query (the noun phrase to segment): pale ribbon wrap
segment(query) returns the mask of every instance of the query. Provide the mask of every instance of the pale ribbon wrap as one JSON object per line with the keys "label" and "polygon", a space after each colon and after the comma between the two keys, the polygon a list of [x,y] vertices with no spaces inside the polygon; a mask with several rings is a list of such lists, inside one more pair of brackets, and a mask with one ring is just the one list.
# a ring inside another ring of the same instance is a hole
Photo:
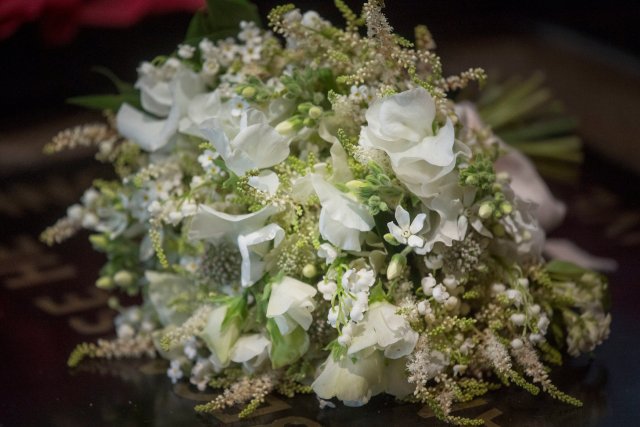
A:
{"label": "pale ribbon wrap", "polygon": [[[500,145],[507,153],[499,158],[495,163],[496,172],[507,172],[511,180],[511,187],[518,197],[536,204],[537,208],[535,213],[542,228],[548,233],[563,222],[566,214],[566,205],[555,198],[531,161],[518,150],[505,144],[500,138],[495,138]],[[584,268],[594,269],[602,271],[614,271],[617,267],[615,260],[593,256],[586,252],[569,240],[565,239],[552,238],[545,241],[544,252],[548,257],[572,262]],[[479,130],[486,128],[474,105],[468,102],[463,102],[456,105],[456,113],[466,127]]]}

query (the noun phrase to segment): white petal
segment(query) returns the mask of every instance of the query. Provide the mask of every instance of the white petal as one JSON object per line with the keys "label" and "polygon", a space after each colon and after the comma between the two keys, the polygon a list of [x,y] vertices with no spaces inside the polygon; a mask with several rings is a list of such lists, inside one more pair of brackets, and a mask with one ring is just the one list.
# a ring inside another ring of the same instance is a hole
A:
{"label": "white petal", "polygon": [[168,120],[158,120],[136,109],[125,103],[119,109],[116,117],[116,121],[118,132],[138,145],[146,151],[155,151],[166,145],[177,128],[177,123],[174,124]]}
{"label": "white petal", "polygon": [[435,117],[435,103],[429,93],[423,88],[416,88],[379,100],[380,105],[379,114],[376,118],[367,113],[367,119],[368,123],[377,122],[380,127],[381,134],[390,138],[407,140],[416,142],[425,136],[431,135],[431,124]]}
{"label": "white petal", "polygon": [[273,284],[266,315],[270,318],[286,313],[293,304],[299,305],[307,299],[312,297],[318,292],[315,288],[291,277],[285,276],[281,282]]}
{"label": "white petal", "polygon": [[419,213],[414,219],[409,229],[411,233],[412,234],[416,234],[420,232],[423,229],[425,220],[426,220],[426,214],[422,213]]}
{"label": "white petal", "polygon": [[414,235],[412,235],[408,238],[407,245],[414,248],[419,248],[423,246],[424,244],[424,239],[421,237]]}
{"label": "white petal", "polygon": [[400,228],[405,229],[409,228],[410,224],[410,216],[408,212],[400,205],[399,204],[396,208],[395,213],[395,217],[397,222],[400,227]]}
{"label": "white petal", "polygon": [[276,173],[269,170],[265,170],[260,172],[259,176],[250,176],[248,180],[248,184],[253,187],[259,190],[267,193],[272,196],[275,195],[280,184],[279,179]]}
{"label": "white petal", "polygon": [[262,354],[270,345],[270,341],[262,334],[242,335],[236,342],[230,353],[230,359],[234,362],[241,363],[246,362]]}
{"label": "white petal", "polygon": [[552,229],[562,222],[566,213],[566,206],[554,197],[547,185],[538,173],[532,162],[521,153],[514,149],[510,149],[508,154],[500,157],[495,164],[496,171],[501,172],[508,172],[511,179],[511,187],[516,194],[518,196],[524,200],[533,202],[538,206],[536,210],[536,216],[541,226],[548,231]]}
{"label": "white petal", "polygon": [[271,205],[267,206],[259,211],[241,215],[233,215],[218,211],[210,206],[203,205],[199,205],[190,227],[188,235],[190,239],[216,239],[225,236],[232,240],[236,240],[239,234],[248,230],[254,230],[259,228],[266,222],[269,217],[277,212],[279,209]]}
{"label": "white petal", "polygon": [[264,264],[261,259],[269,249],[267,242],[274,241],[274,247],[278,246],[284,237],[285,233],[283,229],[275,224],[270,224],[260,229],[245,235],[239,235],[237,241],[239,250],[242,257],[241,270],[241,286],[246,287],[251,286],[264,275]]}
{"label": "white petal", "polygon": [[312,385],[314,391],[321,399],[329,399],[336,397],[349,406],[360,406],[366,404],[371,397],[383,391],[385,387],[383,375],[384,371],[384,359],[379,352],[374,352],[366,357],[358,358],[355,362],[349,357],[343,357],[339,361],[335,361],[332,356],[329,356],[323,367],[321,372]]}
{"label": "white petal", "polygon": [[397,225],[393,222],[388,222],[387,226],[389,230],[392,235],[399,243],[406,244],[407,240],[404,236],[403,234],[403,230]]}

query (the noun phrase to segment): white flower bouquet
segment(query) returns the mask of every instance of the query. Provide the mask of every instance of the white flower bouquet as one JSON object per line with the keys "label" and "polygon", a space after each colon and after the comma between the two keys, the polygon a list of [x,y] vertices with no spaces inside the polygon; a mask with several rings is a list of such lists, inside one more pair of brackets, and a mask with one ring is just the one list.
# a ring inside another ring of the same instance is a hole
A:
{"label": "white flower bouquet", "polygon": [[[446,79],[427,27],[417,27],[414,43],[394,34],[377,0],[368,0],[360,16],[336,0],[347,27],[337,28],[314,12],[302,13],[291,5],[277,7],[268,15],[271,31],[261,30],[255,8],[243,0],[214,0],[193,19],[186,40],[173,54],[142,63],[135,87],[116,80],[120,94],[79,99],[74,102],[107,110],[108,124],[87,125],[59,135],[47,149],[53,152],[69,146],[95,144],[99,161],[113,163],[117,180],[98,180],[64,218],[43,233],[45,242],[60,242],[82,228],[92,231],[91,244],[108,257],[96,286],[141,296],[141,305],[124,308],[115,301],[117,339],[79,345],[68,360],[73,367],[84,358],[159,356],[171,361],[167,373],[173,382],[188,381],[200,390],[222,388],[218,398],[195,409],[204,413],[246,403],[241,415],[250,414],[269,393],[314,393],[322,400],[335,398],[350,406],[364,405],[379,392],[429,404],[439,418],[458,425],[483,423],[450,415],[452,403],[468,401],[502,385],[519,386],[534,394],[541,390],[571,405],[581,402],[557,389],[549,380],[547,365],[561,365],[564,352],[574,356],[591,351],[608,336],[610,317],[605,310],[606,284],[602,276],[565,262],[547,262],[541,257],[544,234],[528,194],[513,190],[509,182],[524,170],[543,192],[548,191],[526,159],[506,146],[484,122],[473,104],[453,101],[450,95],[486,75],[478,68]],[[520,162],[515,175],[497,171],[493,164],[508,155]]]}

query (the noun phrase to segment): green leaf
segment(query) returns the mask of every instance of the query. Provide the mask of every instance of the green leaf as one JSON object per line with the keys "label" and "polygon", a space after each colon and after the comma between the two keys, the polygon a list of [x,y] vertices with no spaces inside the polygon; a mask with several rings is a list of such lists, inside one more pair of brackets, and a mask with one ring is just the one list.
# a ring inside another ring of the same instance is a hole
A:
{"label": "green leaf", "polygon": [[256,25],[261,26],[260,17],[256,6],[247,0],[207,0],[207,10],[196,13],[189,25],[184,42],[194,45],[205,37],[212,41],[228,37],[237,35],[241,21],[254,21]]}
{"label": "green leaf", "polygon": [[550,275],[554,276],[558,276],[566,278],[574,278],[582,276],[585,272],[589,272],[588,271],[570,262],[559,260],[554,260],[545,265],[545,269]]}
{"label": "green leaf", "polygon": [[136,91],[131,93],[121,94],[91,95],[68,98],[67,103],[90,109],[117,111],[123,103],[127,103],[137,108],[141,108],[139,97],[139,93]]}
{"label": "green leaf", "polygon": [[91,70],[105,77],[113,83],[119,93],[124,94],[131,93],[136,91],[133,85],[124,81],[114,74],[112,71],[105,67],[99,66],[95,66]]}
{"label": "green leaf", "polygon": [[243,319],[245,319],[247,315],[248,311],[247,306],[247,302],[244,296],[238,296],[229,300],[228,307],[223,321],[221,327],[222,331],[226,330],[231,323],[234,322],[242,323]]}
{"label": "green leaf", "polygon": [[382,285],[382,281],[378,280],[376,284],[371,288],[370,296],[369,298],[370,304],[375,303],[373,302],[385,301],[387,300],[387,296],[384,290]]}
{"label": "green leaf", "polygon": [[270,337],[271,345],[270,357],[273,369],[278,369],[291,364],[298,360],[301,356],[305,354],[309,346],[309,339],[307,334],[304,329],[300,327],[296,327],[293,331],[286,335],[282,335],[277,325],[273,319],[268,319],[266,327]]}

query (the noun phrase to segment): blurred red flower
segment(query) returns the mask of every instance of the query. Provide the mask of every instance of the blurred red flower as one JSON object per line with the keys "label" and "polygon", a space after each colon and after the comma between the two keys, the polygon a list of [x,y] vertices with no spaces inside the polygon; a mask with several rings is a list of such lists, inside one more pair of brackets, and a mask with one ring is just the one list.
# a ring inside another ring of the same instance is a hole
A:
{"label": "blurred red flower", "polygon": [[41,24],[45,40],[51,43],[57,44],[69,41],[81,26],[116,27],[130,26],[148,14],[178,11],[194,11],[204,6],[204,0],[0,0],[0,39],[7,38],[12,34],[23,24],[28,22],[37,21]]}

